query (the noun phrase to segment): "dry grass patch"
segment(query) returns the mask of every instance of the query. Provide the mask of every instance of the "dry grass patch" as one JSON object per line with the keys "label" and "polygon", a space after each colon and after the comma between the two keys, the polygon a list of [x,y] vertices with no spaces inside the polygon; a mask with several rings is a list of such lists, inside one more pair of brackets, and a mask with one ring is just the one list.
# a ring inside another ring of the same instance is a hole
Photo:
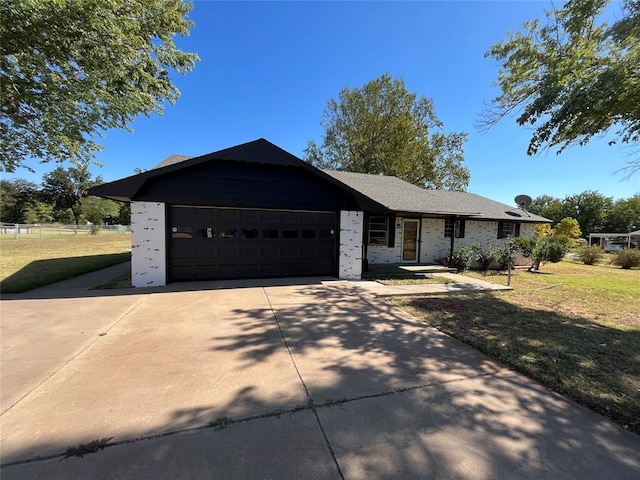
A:
{"label": "dry grass patch", "polygon": [[131,236],[127,233],[122,234],[92,235],[76,235],[35,239],[16,239],[6,236],[0,237],[0,292],[5,293],[14,293],[21,292],[110,266],[129,260],[131,248]]}
{"label": "dry grass patch", "polygon": [[426,275],[424,276],[407,278],[389,277],[379,277],[374,279],[375,281],[384,285],[409,285],[432,284],[448,284],[455,283],[455,281],[448,278],[430,276]]}
{"label": "dry grass patch", "polygon": [[[545,266],[540,274],[518,271],[511,280],[514,291],[476,295],[411,298],[395,298],[391,302],[439,329],[502,361],[553,389],[603,414],[636,433],[640,433],[640,273],[603,266],[587,266],[569,262]],[[485,277],[475,273],[469,275],[506,285],[506,276],[496,275]]]}

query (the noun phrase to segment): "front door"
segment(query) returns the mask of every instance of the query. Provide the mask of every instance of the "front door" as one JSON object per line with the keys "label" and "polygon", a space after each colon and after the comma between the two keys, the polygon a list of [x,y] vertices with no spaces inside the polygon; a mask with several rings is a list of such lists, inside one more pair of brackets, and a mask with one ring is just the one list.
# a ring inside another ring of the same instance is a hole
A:
{"label": "front door", "polygon": [[411,262],[415,263],[418,259],[418,250],[417,252],[419,229],[419,220],[409,219],[403,219],[403,230],[402,253],[402,261],[410,263]]}

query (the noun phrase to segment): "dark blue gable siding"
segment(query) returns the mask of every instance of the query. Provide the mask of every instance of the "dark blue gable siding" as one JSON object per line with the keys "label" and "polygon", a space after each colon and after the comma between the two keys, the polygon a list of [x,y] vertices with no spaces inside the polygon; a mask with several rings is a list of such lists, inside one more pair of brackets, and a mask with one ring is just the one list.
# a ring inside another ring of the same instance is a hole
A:
{"label": "dark blue gable siding", "polygon": [[293,166],[283,166],[244,162],[215,160],[165,175],[149,179],[132,199],[138,201],[156,201],[174,204],[246,208],[306,210],[321,211],[359,210],[358,202],[351,194],[306,169]]}

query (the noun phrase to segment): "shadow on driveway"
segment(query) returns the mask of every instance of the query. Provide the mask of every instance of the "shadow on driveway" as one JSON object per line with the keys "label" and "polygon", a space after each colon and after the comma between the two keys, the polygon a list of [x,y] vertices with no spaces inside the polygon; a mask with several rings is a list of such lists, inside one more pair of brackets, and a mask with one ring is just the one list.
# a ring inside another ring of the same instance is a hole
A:
{"label": "shadow on driveway", "polygon": [[[599,416],[551,392],[382,301],[343,284],[334,285],[276,286],[263,288],[266,303],[258,305],[235,305],[229,310],[224,323],[211,321],[203,331],[209,335],[201,339],[208,354],[234,357],[233,363],[219,362],[208,374],[213,378],[231,374],[239,387],[232,397],[221,403],[205,403],[187,408],[167,408],[170,419],[159,429],[141,429],[114,437],[111,446],[85,458],[53,459],[15,465],[2,470],[3,478],[29,478],[45,472],[52,478],[114,478],[123,477],[150,478],[337,478],[360,479],[405,478],[529,478],[632,479],[640,475],[640,439]],[[298,404],[264,396],[259,378],[246,376],[251,368],[266,368],[265,372],[289,371],[298,378],[304,392]],[[181,302],[191,301],[198,307],[224,301],[223,292],[203,291],[180,298]],[[43,444],[27,445],[14,459],[43,450],[62,452],[69,446],[49,437]],[[173,393],[185,399],[194,393],[187,390]],[[166,378],[158,378],[154,388],[160,388]],[[105,397],[103,408],[108,409],[111,398]],[[121,394],[115,387],[112,396]]]}

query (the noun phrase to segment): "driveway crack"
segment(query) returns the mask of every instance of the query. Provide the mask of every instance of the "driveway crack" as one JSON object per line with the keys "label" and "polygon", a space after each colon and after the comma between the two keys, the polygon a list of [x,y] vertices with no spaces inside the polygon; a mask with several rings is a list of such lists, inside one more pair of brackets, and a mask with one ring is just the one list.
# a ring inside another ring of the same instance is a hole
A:
{"label": "driveway crack", "polygon": [[315,418],[325,443],[341,479],[345,478],[338,461],[336,457],[335,451],[332,446],[325,429],[320,419],[315,405],[311,397],[307,386],[295,361],[294,356],[288,343],[281,326],[276,312],[272,304],[265,287],[262,288],[277,326],[281,337],[284,343],[298,377],[304,389],[308,402],[309,407]]}

